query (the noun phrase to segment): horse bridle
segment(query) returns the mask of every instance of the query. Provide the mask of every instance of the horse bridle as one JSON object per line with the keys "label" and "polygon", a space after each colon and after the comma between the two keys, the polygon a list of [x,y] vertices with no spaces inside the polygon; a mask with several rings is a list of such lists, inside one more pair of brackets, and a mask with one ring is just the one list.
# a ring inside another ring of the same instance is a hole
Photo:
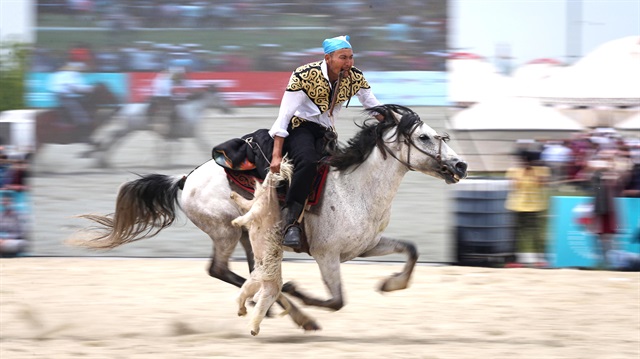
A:
{"label": "horse bridle", "polygon": [[423,123],[421,122],[417,122],[410,131],[408,135],[404,136],[404,142],[408,147],[407,156],[407,160],[405,161],[399,158],[394,153],[386,144],[383,140],[381,145],[384,149],[383,156],[386,160],[386,153],[388,152],[392,157],[412,171],[415,171],[410,162],[411,150],[412,147],[418,151],[434,159],[442,171],[446,171],[447,170],[442,159],[442,144],[450,140],[450,136],[446,133],[443,135],[436,135],[432,137],[438,141],[438,153],[434,155],[423,150],[415,144],[415,143],[411,138],[416,129]]}

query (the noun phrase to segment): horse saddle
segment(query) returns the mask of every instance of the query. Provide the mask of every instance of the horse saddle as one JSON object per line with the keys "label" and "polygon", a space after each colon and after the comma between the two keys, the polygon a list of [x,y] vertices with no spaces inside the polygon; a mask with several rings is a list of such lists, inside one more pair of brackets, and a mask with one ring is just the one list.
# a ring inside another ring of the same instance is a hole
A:
{"label": "horse saddle", "polygon": [[[238,138],[234,138],[214,147],[212,151],[212,157],[216,163],[224,168],[230,185],[240,194],[249,199],[254,192],[256,181],[263,182],[269,170],[273,146],[273,139],[269,134],[267,129],[261,129]],[[329,165],[321,164],[315,177],[310,195],[307,199],[307,205],[312,206],[319,203],[329,169]],[[280,185],[277,190],[280,203],[284,204],[287,188],[287,183]]]}

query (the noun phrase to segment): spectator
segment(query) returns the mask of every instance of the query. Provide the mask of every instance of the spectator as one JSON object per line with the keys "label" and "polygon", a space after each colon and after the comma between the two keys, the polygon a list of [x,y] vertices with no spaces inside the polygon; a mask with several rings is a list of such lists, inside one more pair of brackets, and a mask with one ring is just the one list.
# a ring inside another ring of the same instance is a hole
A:
{"label": "spectator", "polygon": [[16,192],[22,192],[28,190],[27,178],[29,177],[28,166],[27,161],[23,159],[18,159],[11,165],[7,173],[6,180],[4,187],[5,189]]}
{"label": "spectator", "polygon": [[94,53],[88,44],[82,42],[78,42],[69,49],[68,56],[68,61],[72,63],[80,63],[84,65],[83,68],[86,70],[90,71],[94,69],[95,59]]}
{"label": "spectator", "polygon": [[[537,164],[537,153],[530,151],[521,151],[518,156],[519,166],[509,168],[505,177],[511,181],[510,190],[505,205],[508,210],[513,211],[515,218],[515,242],[513,247],[517,253],[521,253],[530,251],[536,254],[537,258],[535,263],[536,267],[546,267],[545,248],[543,221],[543,216],[548,206],[546,188],[550,175],[550,171],[548,167]],[[519,267],[523,265],[517,259],[505,266],[509,267]]]}
{"label": "spectator", "polygon": [[27,244],[24,227],[23,219],[19,212],[14,209],[14,206],[12,194],[6,192],[2,194],[2,201],[0,207],[0,256],[14,256],[20,254],[27,248]]}
{"label": "spectator", "polygon": [[640,163],[634,163],[631,169],[626,173],[621,176],[621,180],[622,190],[621,196],[626,197],[633,197],[640,198]]}
{"label": "spectator", "polygon": [[592,232],[598,236],[597,248],[598,246],[601,262],[600,264],[604,269],[610,266],[607,260],[607,254],[613,248],[614,238],[617,232],[617,216],[614,199],[618,193],[618,189],[617,184],[618,176],[613,170],[613,164],[611,158],[605,157],[600,157],[589,161],[589,169],[591,172],[591,182],[593,197],[593,222],[591,228]]}
{"label": "spectator", "polygon": [[541,159],[551,170],[551,180],[554,184],[567,178],[567,168],[572,159],[572,150],[567,145],[565,141],[550,141],[545,146],[541,155]]}

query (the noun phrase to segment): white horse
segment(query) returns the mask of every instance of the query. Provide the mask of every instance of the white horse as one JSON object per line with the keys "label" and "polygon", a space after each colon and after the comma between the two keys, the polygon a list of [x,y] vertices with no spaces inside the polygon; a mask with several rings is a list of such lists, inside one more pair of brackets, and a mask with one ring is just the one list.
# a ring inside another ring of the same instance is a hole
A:
{"label": "white horse", "polygon": [[232,221],[232,225],[248,228],[249,238],[254,256],[255,268],[242,286],[237,297],[238,308],[238,316],[247,315],[246,302],[250,298],[256,303],[250,319],[251,334],[255,336],[260,332],[260,324],[271,306],[278,300],[285,306],[285,310],[281,315],[287,314],[290,309],[289,301],[281,292],[283,284],[281,265],[283,257],[280,204],[278,198],[277,186],[283,181],[290,182],[293,171],[293,167],[290,161],[284,160],[279,173],[268,172],[262,184],[256,181],[254,198],[249,201],[236,192],[231,192],[231,197],[239,206],[246,213]]}
{"label": "white horse", "polygon": [[[189,98],[181,102],[173,104],[169,102],[159,104],[154,112],[153,116],[148,116],[149,103],[133,103],[122,105],[120,109],[113,117],[113,123],[102,133],[97,135],[95,148],[86,155],[96,155],[103,165],[107,166],[109,153],[114,146],[131,133],[139,131],[150,131],[155,133],[165,141],[173,142],[184,138],[194,140],[203,151],[208,152],[212,149],[210,144],[198,136],[198,126],[206,109],[217,109],[225,113],[230,113],[232,108],[215,86],[211,86],[196,92]],[[169,153],[163,153],[161,157],[170,162],[171,149],[167,146],[161,146]]]}
{"label": "white horse", "polygon": [[[445,143],[448,136],[443,136],[421,121],[418,115],[408,108],[396,105],[385,105],[366,110],[372,114],[384,115],[383,121],[371,119],[364,123],[360,132],[330,158],[329,163],[332,167],[327,178],[321,202],[305,213],[303,226],[308,242],[308,252],[317,262],[324,282],[330,294],[325,300],[302,293],[292,282],[285,284],[283,291],[300,299],[304,304],[337,310],[345,305],[340,270],[340,263],[359,257],[382,256],[395,253],[403,253],[408,257],[404,269],[381,282],[380,291],[393,291],[407,288],[419,254],[414,243],[385,236],[383,232],[389,223],[391,204],[407,171],[418,171],[450,183],[456,183],[466,176],[467,164]],[[247,253],[250,269],[253,268],[251,251],[246,232],[232,225],[231,221],[243,212],[230,197],[232,190],[223,169],[212,160],[199,167],[187,176],[175,177],[159,174],[151,174],[123,184],[119,191],[115,213],[109,216],[91,215],[80,216],[95,221],[104,230],[87,239],[84,245],[96,248],[110,248],[155,235],[174,221],[178,202],[191,221],[212,239],[214,248],[208,271],[211,276],[240,287],[246,280],[229,269],[229,258],[239,241]],[[314,330],[320,327],[293,305],[290,314],[295,322],[306,330]]]}

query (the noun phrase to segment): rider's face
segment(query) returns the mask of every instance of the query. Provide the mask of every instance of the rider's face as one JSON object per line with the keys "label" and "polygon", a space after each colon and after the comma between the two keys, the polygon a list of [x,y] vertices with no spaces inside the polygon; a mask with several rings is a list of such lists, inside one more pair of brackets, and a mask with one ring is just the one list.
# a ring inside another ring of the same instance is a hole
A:
{"label": "rider's face", "polygon": [[341,49],[325,55],[325,59],[330,77],[338,76],[339,72],[343,71],[347,71],[354,66],[354,57],[352,49]]}

